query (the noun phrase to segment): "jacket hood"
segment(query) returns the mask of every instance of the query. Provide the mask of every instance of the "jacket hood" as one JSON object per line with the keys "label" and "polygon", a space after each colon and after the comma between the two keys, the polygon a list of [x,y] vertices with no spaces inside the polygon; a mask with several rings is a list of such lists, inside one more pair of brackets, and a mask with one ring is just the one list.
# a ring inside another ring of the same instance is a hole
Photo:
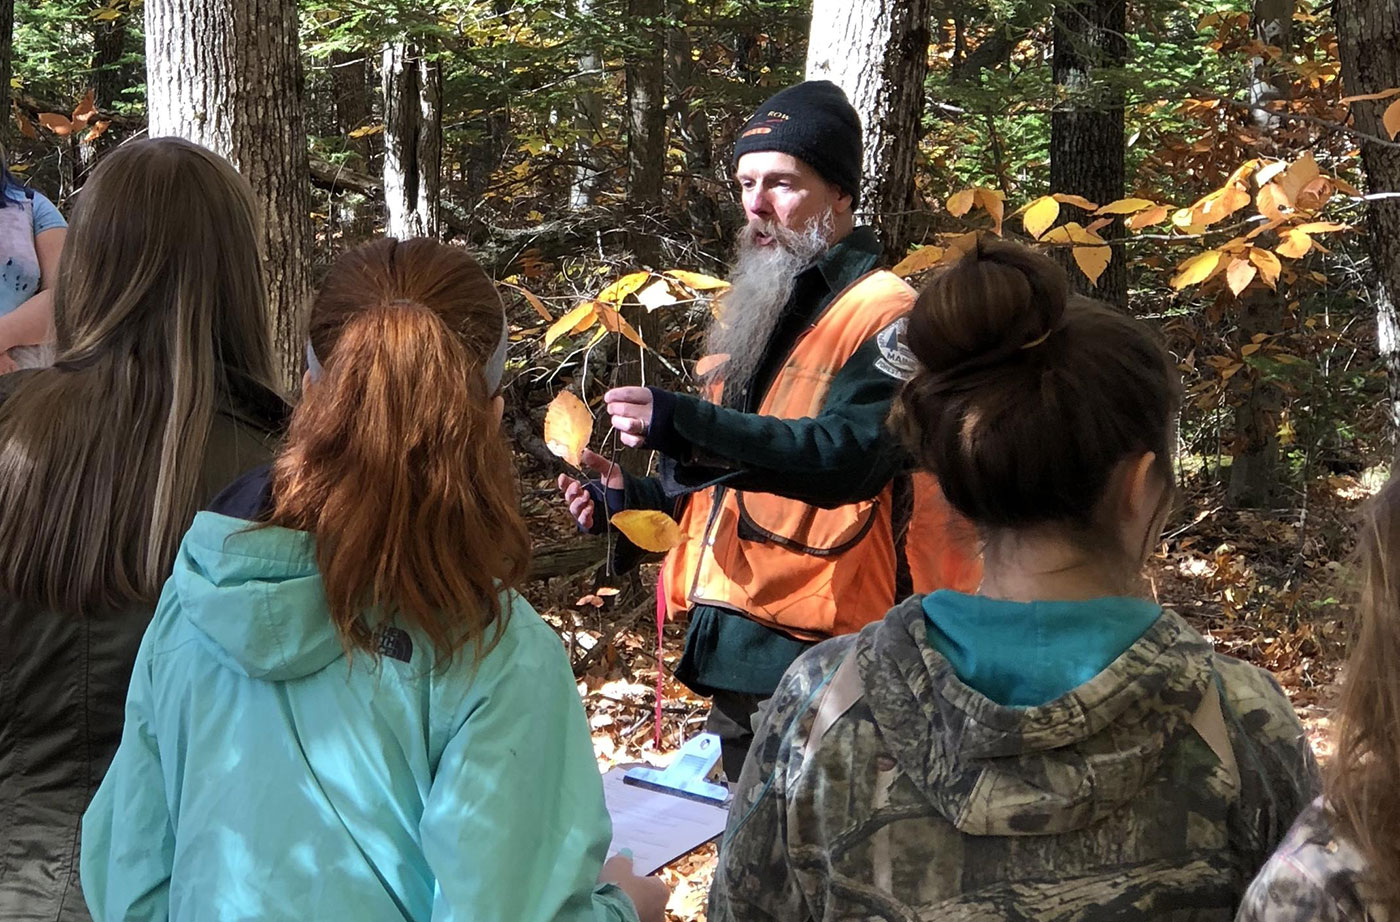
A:
{"label": "jacket hood", "polygon": [[865,699],[893,757],[938,811],[961,831],[971,835],[1057,834],[1086,827],[1134,798],[1154,776],[1166,747],[1186,731],[1212,677],[1210,645],[1177,615],[1167,610],[1137,641],[1094,678],[1051,702],[1035,707],[1000,706],[960,681],[948,661],[927,644],[920,596],[893,609],[882,623],[861,634],[856,651]]}
{"label": "jacket hood", "polygon": [[198,514],[183,541],[171,578],[183,616],[195,626],[223,666],[254,679],[281,681],[312,675],[343,656],[343,648],[331,622],[315,557],[314,541],[309,534],[276,527],[262,527],[248,521],[206,511]]}

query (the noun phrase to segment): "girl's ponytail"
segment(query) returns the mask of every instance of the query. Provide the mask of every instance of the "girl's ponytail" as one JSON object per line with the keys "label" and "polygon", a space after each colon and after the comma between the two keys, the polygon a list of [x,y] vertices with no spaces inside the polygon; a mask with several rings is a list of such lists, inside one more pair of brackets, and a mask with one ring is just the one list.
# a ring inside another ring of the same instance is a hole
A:
{"label": "girl's ponytail", "polygon": [[[333,270],[341,279],[324,287],[313,310],[312,346],[323,367],[295,412],[286,443],[273,471],[274,510],[269,523],[313,533],[330,614],[347,648],[375,652],[374,631],[390,618],[421,631],[433,645],[441,665],[470,643],[478,655],[493,643],[503,623],[502,593],[524,580],[530,543],[519,513],[512,462],[488,388],[486,368],[501,336],[504,309],[485,275],[464,252],[429,241],[382,241],[349,253]],[[439,283],[442,268],[465,270],[475,284],[466,291]],[[339,296],[353,292],[372,305],[337,311]]]}

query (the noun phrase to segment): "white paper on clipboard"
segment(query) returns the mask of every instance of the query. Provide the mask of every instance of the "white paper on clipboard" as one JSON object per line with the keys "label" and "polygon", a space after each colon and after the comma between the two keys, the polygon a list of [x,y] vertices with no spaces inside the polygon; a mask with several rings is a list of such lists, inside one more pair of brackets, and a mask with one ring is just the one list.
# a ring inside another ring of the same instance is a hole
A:
{"label": "white paper on clipboard", "polygon": [[729,816],[726,808],[624,783],[623,778],[629,767],[616,767],[603,775],[604,796],[613,827],[613,836],[609,851],[610,857],[625,848],[632,852],[635,874],[646,876],[722,834]]}

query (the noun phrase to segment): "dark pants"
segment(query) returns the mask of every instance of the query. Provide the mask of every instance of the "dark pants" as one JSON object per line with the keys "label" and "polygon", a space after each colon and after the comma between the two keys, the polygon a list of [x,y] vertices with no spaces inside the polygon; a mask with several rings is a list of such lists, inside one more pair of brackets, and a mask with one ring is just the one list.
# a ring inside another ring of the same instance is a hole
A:
{"label": "dark pants", "polygon": [[756,695],[717,690],[713,694],[711,708],[706,720],[705,731],[717,735],[721,743],[721,760],[725,777],[731,785],[737,783],[754,737],[753,723],[755,715],[768,698]]}

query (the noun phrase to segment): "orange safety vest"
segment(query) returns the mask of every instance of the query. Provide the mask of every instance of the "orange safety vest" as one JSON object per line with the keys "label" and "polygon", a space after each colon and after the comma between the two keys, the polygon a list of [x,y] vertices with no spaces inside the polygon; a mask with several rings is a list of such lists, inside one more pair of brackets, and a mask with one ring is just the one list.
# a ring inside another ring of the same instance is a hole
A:
{"label": "orange safety vest", "polygon": [[[888,483],[875,499],[826,509],[772,494],[737,491],[720,485],[690,495],[679,523],[686,540],[670,551],[662,566],[662,588],[668,614],[674,616],[700,603],[724,606],[800,639],[813,640],[850,632],[883,617],[896,602],[897,586],[927,593],[941,587],[971,591],[980,579],[981,566],[972,529],[947,503],[933,477],[922,473]],[[758,413],[785,419],[811,418],[820,414],[832,379],[862,344],[910,311],[916,292],[893,273],[881,270],[867,274],[840,293],[797,342],[765,394]],[[904,528],[893,519],[895,486],[913,490],[911,513]],[[740,538],[739,521],[759,539]],[[705,396],[718,403],[721,388],[715,387]]]}

